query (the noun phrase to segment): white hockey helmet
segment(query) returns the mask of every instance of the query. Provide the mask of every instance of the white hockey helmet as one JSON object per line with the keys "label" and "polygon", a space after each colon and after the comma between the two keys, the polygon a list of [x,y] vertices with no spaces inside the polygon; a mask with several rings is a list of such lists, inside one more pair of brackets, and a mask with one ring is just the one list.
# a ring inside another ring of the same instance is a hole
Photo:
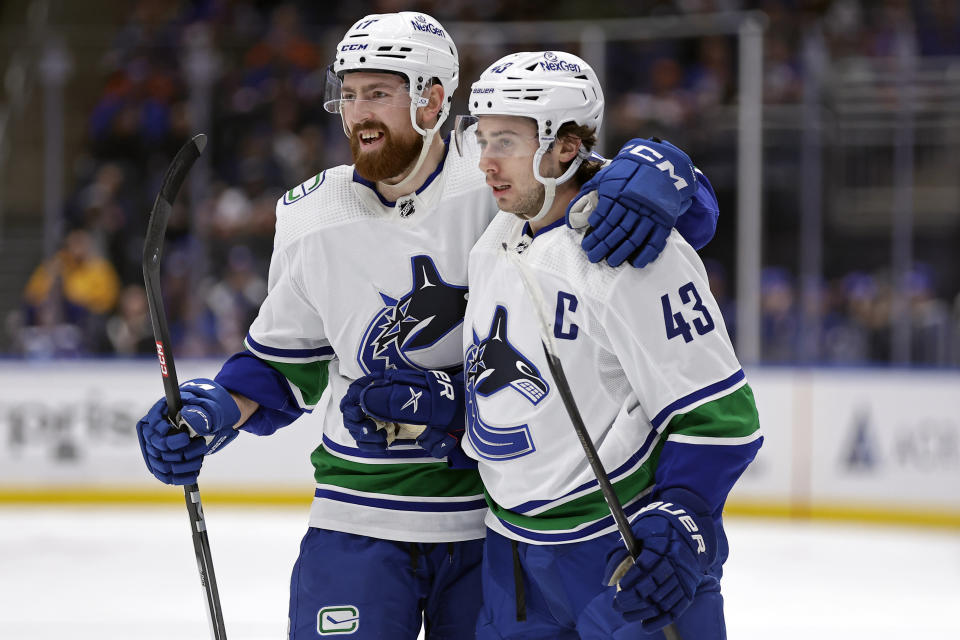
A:
{"label": "white hockey helmet", "polygon": [[556,185],[568,181],[592,151],[582,147],[568,169],[559,178],[545,178],[540,173],[541,159],[553,143],[561,126],[568,123],[586,126],[598,131],[602,123],[604,107],[604,98],[596,73],[584,60],[570,53],[547,51],[514,53],[501,58],[486,69],[472,86],[469,102],[470,116],[458,116],[455,138],[460,149],[468,129],[476,124],[478,115],[503,115],[527,117],[536,121],[540,145],[533,159],[534,177],[545,186],[545,201],[539,213],[529,220],[536,221],[545,216],[553,201]]}

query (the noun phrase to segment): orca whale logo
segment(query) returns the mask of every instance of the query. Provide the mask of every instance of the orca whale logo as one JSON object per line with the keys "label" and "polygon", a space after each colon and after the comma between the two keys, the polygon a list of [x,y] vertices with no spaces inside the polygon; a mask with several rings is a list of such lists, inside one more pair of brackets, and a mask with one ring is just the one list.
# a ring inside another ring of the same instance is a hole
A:
{"label": "orca whale logo", "polygon": [[536,366],[509,343],[507,332],[507,311],[503,306],[497,306],[488,336],[479,342],[474,332],[475,349],[473,359],[469,364],[468,375],[472,383],[475,382],[477,394],[484,396],[489,396],[508,386],[513,388],[535,405],[541,401],[548,391],[548,386]]}
{"label": "orca whale logo", "polygon": [[380,296],[386,306],[377,313],[366,329],[358,355],[358,361],[366,373],[396,368],[425,368],[411,359],[412,352],[428,348],[446,337],[462,323],[467,301],[467,287],[448,284],[443,280],[431,258],[425,254],[411,258],[412,277],[413,287],[398,300],[380,291]]}
{"label": "orca whale logo", "polygon": [[468,436],[474,448],[482,458],[497,460],[513,459],[535,452],[535,447],[527,424],[504,427],[495,427],[484,422],[481,418],[477,404],[477,396],[488,397],[510,387],[535,406],[548,395],[549,387],[535,365],[510,344],[507,331],[508,310],[498,305],[488,335],[481,340],[473,331],[473,343],[467,352],[465,362],[467,386],[466,404],[467,408]]}

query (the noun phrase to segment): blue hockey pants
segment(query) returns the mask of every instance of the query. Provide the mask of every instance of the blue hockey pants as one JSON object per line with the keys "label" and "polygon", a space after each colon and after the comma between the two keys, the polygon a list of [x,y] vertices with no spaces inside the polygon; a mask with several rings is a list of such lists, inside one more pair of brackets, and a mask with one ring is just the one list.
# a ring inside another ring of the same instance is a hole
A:
{"label": "blue hockey pants", "polygon": [[289,614],[289,640],[300,640],[347,636],[351,639],[416,640],[421,628],[425,626],[427,640],[473,640],[481,593],[480,570],[483,540],[432,544],[392,541],[310,527],[302,542],[300,554],[292,572]]}

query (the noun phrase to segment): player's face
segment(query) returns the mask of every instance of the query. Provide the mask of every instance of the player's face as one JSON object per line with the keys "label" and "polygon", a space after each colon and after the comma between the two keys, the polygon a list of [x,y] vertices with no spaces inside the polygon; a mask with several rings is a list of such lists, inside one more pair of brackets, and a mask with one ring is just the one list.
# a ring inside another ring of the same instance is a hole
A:
{"label": "player's face", "polygon": [[[481,152],[479,167],[483,172],[500,209],[525,218],[535,215],[540,209],[544,200],[544,187],[533,175],[533,158],[539,146],[535,121],[529,118],[514,116],[488,116],[478,117],[476,136]],[[541,166],[541,175],[551,175]]]}
{"label": "player's face", "polygon": [[416,161],[423,144],[423,137],[413,129],[410,119],[410,100],[407,86],[401,77],[386,73],[355,72],[344,75],[341,95],[341,114],[348,131],[353,159],[358,173],[367,180],[380,181],[399,176]]}

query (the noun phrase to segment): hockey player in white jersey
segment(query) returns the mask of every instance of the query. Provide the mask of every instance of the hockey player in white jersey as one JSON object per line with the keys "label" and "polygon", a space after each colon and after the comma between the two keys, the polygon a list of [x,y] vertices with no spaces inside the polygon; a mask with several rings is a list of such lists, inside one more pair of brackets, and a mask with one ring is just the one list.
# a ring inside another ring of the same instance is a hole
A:
{"label": "hockey player in white jersey", "polygon": [[[590,66],[574,55],[551,52],[511,54],[492,65],[472,87],[469,116],[457,122],[462,147],[475,142],[480,147],[480,166],[501,210],[469,255],[470,296],[464,325],[467,431],[462,447],[478,463],[489,504],[483,575],[484,602],[477,628],[478,639],[583,638],[663,638],[662,627],[673,622],[684,639],[714,640],[726,637],[719,581],[727,550],[721,516],[726,495],[762,444],[753,396],[732,348],[702,265],[693,248],[673,231],[660,258],[641,271],[590,263],[580,249],[581,233],[564,224],[564,213],[582,185],[600,168],[589,155],[603,115],[602,91]],[[545,362],[535,306],[542,303],[577,403],[642,550],[616,588],[607,584],[627,553]],[[692,199],[703,179],[683,152],[660,140],[634,140],[619,153],[621,187],[634,180],[648,183],[647,194],[664,202]],[[360,394],[366,411],[383,419],[415,420],[415,414],[401,405],[404,390],[372,385]],[[543,302],[535,301],[522,283],[521,266],[542,294]],[[618,197],[611,181],[598,197]]]}
{"label": "hockey player in white jersey", "polygon": [[[557,54],[539,52],[509,56],[499,61],[474,84],[470,111],[478,120],[474,134],[484,152],[480,162],[502,210],[471,252],[469,271],[471,296],[465,318],[468,431],[463,448],[477,460],[491,504],[484,574],[484,607],[478,627],[478,638],[531,637],[532,629],[555,628],[548,637],[660,637],[658,630],[674,620],[681,637],[705,640],[725,638],[719,580],[727,549],[720,516],[727,493],[762,444],[753,396],[727,337],[721,314],[710,293],[703,265],[690,245],[674,232],[659,259],[642,271],[589,264],[578,249],[580,234],[564,224],[564,212],[580,186],[575,176],[601,123],[602,109],[583,96],[603,96],[591,68],[573,55],[559,55],[559,65],[536,64]],[[543,359],[533,300],[521,283],[515,261],[522,263],[549,306],[546,312],[577,403],[643,550],[616,590],[605,584],[626,553]],[[644,178],[692,195],[700,178],[684,154],[663,142],[638,140],[626,146],[618,157],[634,157]],[[529,584],[526,622],[503,614],[503,605],[515,589],[510,547]],[[614,611],[637,623],[624,629]],[[513,71],[496,72],[510,62]]]}
{"label": "hockey player in white jersey", "polygon": [[[329,77],[329,110],[340,113],[356,164],[329,169],[287,192],[277,204],[277,225],[267,296],[245,340],[246,350],[229,359],[215,379],[182,384],[183,416],[199,434],[235,437],[238,428],[263,436],[312,411],[302,428],[317,427],[320,444],[312,455],[316,484],[309,525],[291,580],[290,639],[345,634],[358,638],[415,639],[424,624],[430,639],[472,637],[480,600],[480,566],[486,506],[477,469],[456,469],[457,429],[447,426],[454,414],[463,415],[462,396],[433,394],[431,425],[444,425],[408,439],[397,425],[375,425],[347,390],[355,379],[415,379],[438,388],[462,369],[462,321],[467,302],[467,255],[498,209],[473,157],[461,157],[439,133],[459,79],[456,48],[443,27],[426,14],[406,12],[363,17],[342,38]],[[641,265],[659,252],[658,232],[665,237],[679,213],[648,204],[627,210],[598,207],[589,255]],[[152,473],[168,484],[195,483],[207,448],[205,441],[167,432],[166,404],[161,399],[137,425],[144,457]],[[714,229],[715,201],[707,198],[682,216],[691,236],[708,240]],[[420,397],[412,391],[406,401],[416,409]]]}

